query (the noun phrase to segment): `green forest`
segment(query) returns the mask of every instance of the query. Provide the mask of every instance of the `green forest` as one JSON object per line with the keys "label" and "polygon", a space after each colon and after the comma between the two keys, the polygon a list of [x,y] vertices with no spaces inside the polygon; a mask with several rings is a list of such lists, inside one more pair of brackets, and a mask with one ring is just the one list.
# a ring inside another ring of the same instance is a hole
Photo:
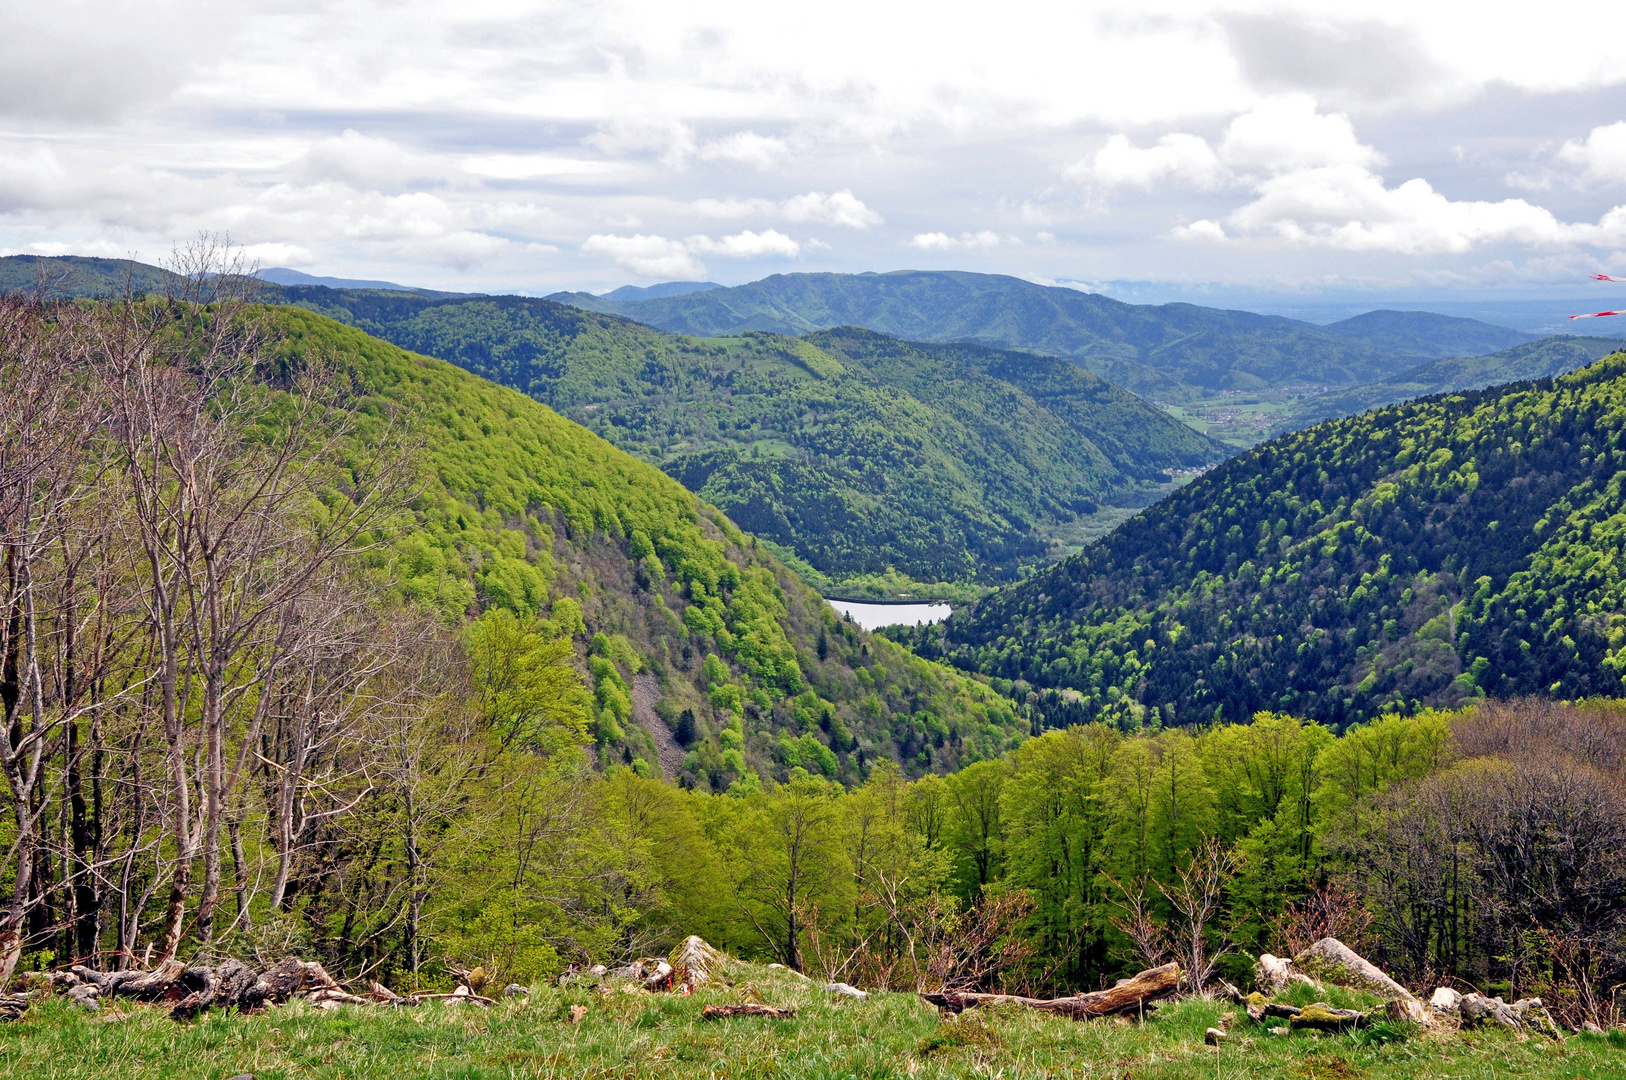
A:
{"label": "green forest", "polygon": [[[1254,958],[1337,936],[1410,986],[1457,985],[1545,1001],[1565,1026],[1616,1024],[1626,956],[1626,726],[1616,661],[1625,637],[1617,562],[1626,353],[1560,378],[1427,399],[1288,435],[1219,466],[1073,558],[986,596],[938,628],[881,638],[842,620],[764,543],[663,472],[523,394],[301,308],[264,305],[205,250],[165,296],[100,302],[0,299],[0,527],[6,549],[0,622],[0,756],[10,800],[0,831],[0,979],[66,967],[147,972],[298,956],[391,993],[545,983],[670,950],[695,933],[733,956],[882,991],[1073,993],[1172,962],[1187,995],[1254,983]],[[908,389],[930,358],[1042,402],[1051,379],[1066,410],[1113,409],[1055,366],[970,345],[928,352],[866,331],[695,344],[749,364],[774,349]],[[918,400],[955,414],[942,389],[917,382]]]}
{"label": "green forest", "polygon": [[1243,719],[1262,709],[1286,710],[1338,727],[1390,711],[1455,706],[1481,696],[1619,694],[1623,621],[1618,556],[1625,470],[1620,426],[1626,422],[1626,353],[1560,378],[1424,399],[1286,435],[1228,462],[1135,518],[1090,549],[909,638],[920,651],[997,677],[1056,724],[1103,719],[1132,728]]}
{"label": "green forest", "polygon": [[1146,502],[1176,472],[1217,462],[1226,450],[1142,401],[1063,360],[968,347],[909,344],[862,331],[835,331],[802,339],[755,333],[707,341],[668,335],[616,318],[520,297],[433,300],[395,293],[286,289],[282,297],[419,352],[446,359],[488,379],[521,390],[632,453],[665,469],[752,534],[779,546],[819,583],[838,590],[851,579],[894,572],[919,581],[997,583],[1055,556],[1038,526],[1069,523],[1113,501]]}

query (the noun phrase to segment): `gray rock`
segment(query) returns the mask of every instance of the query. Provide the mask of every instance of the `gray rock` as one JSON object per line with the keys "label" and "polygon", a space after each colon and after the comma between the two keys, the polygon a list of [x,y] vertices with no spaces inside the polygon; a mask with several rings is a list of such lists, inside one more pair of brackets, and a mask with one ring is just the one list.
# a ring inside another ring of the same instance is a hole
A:
{"label": "gray rock", "polygon": [[1266,953],[1259,956],[1254,973],[1256,988],[1268,996],[1279,994],[1295,983],[1313,984],[1313,980],[1294,968],[1292,960]]}
{"label": "gray rock", "polygon": [[1271,1035],[1277,1037],[1284,1037],[1291,1035],[1291,1029],[1284,1026],[1277,1026],[1268,1029]]}
{"label": "gray rock", "polygon": [[529,988],[518,984],[509,984],[504,989],[502,993],[503,997],[515,997],[528,996]]}
{"label": "gray rock", "polygon": [[1449,987],[1439,987],[1434,992],[1429,1001],[1429,1008],[1436,1013],[1449,1014],[1459,1013],[1463,996],[1457,991]]}
{"label": "gray rock", "polygon": [[860,1000],[867,999],[869,993],[842,982],[831,982],[824,987],[827,992]]}
{"label": "gray rock", "polygon": [[1588,1034],[1605,1035],[1604,1029],[1594,1022],[1589,1020],[1583,1022],[1580,1030],[1584,1033]]}
{"label": "gray rock", "polygon": [[1379,994],[1389,999],[1413,997],[1409,991],[1397,983],[1381,970],[1354,952],[1336,938],[1328,937],[1317,941],[1294,958],[1293,963],[1301,970],[1321,981]]}
{"label": "gray rock", "polygon": [[100,1007],[99,999],[100,991],[98,987],[89,983],[80,983],[68,990],[67,997],[80,1007],[92,1011],[98,1011]]}
{"label": "gray rock", "polygon": [[1473,993],[1462,997],[1459,1009],[1462,1022],[1465,1026],[1473,1026],[1490,1020],[1514,1030],[1522,1030],[1523,1025],[1517,1014],[1499,997],[1487,998],[1477,993]]}
{"label": "gray rock", "polygon": [[1535,1031],[1561,1042],[1564,1035],[1539,997],[1531,997],[1516,1001],[1509,1008],[1527,1030]]}
{"label": "gray rock", "polygon": [[1217,1047],[1227,1039],[1227,1034],[1223,1031],[1216,1028],[1210,1027],[1206,1029],[1204,1039],[1206,1045],[1215,1046]]}

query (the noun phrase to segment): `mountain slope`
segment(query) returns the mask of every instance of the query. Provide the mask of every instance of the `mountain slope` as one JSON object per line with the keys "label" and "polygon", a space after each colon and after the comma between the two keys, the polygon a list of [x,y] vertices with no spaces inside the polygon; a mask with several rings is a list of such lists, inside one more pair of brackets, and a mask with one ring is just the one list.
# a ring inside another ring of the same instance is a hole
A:
{"label": "mountain slope", "polygon": [[423,484],[410,528],[394,542],[394,575],[402,592],[455,620],[493,605],[549,618],[556,631],[573,632],[597,696],[599,737],[607,755],[654,763],[660,741],[681,735],[688,751],[677,771],[688,784],[724,787],[750,770],[781,775],[795,763],[845,779],[860,775],[878,755],[898,758],[912,771],[947,767],[999,753],[1019,730],[1009,702],[956,672],[921,661],[845,622],[777,559],[667,476],[526,397],[437,360],[415,355],[307,311],[272,307],[266,317],[276,365],[295,365],[318,357],[337,366],[354,388],[353,407],[362,418],[394,411],[405,415],[423,446]]}
{"label": "mountain slope", "polygon": [[1320,327],[1324,332],[1347,341],[1358,341],[1374,347],[1442,359],[1456,357],[1481,355],[1531,342],[1537,335],[1469,319],[1416,311],[1376,310]]}
{"label": "mountain slope", "polygon": [[1219,461],[1225,450],[1142,400],[1060,360],[957,347],[909,345],[857,330],[800,340],[763,334],[703,342],[540,299],[505,297],[431,301],[396,293],[288,289],[283,297],[425,354],[440,356],[497,382],[520,389],[682,480],[751,531],[784,547],[831,580],[895,570],[928,581],[1005,581],[1050,553],[1034,525],[1072,520],[1114,499],[1144,500],[1176,471]]}
{"label": "mountain slope", "polygon": [[136,294],[161,293],[175,279],[167,270],[131,260],[72,256],[13,255],[0,258],[0,295],[30,292],[44,285],[48,295],[56,297],[109,297],[123,294],[127,287]]}
{"label": "mountain slope", "polygon": [[1299,401],[1277,426],[1276,432],[1294,430],[1322,420],[1351,415],[1372,408],[1437,393],[1479,389],[1503,383],[1556,376],[1586,366],[1622,347],[1619,339],[1554,335],[1485,355],[1437,360],[1385,381],[1309,397]]}
{"label": "mountain slope", "polygon": [[1016,586],[998,591],[919,638],[921,650],[1041,692],[1035,700],[1054,723],[1105,716],[1126,723],[1193,723],[1276,708],[1338,725],[1391,710],[1451,704],[1479,694],[1619,695],[1626,650],[1626,353],[1617,353],[1584,370],[1554,379],[1423,399],[1283,436],[1228,462],[1132,520],[1100,543]]}
{"label": "mountain slope", "polygon": [[795,334],[841,325],[860,326],[909,340],[974,342],[1005,348],[1029,349],[1076,360],[1106,379],[1149,397],[1177,402],[1201,393],[1303,383],[1337,386],[1376,381],[1416,366],[1419,359],[1438,355],[1432,347],[1404,348],[1326,332],[1323,328],[1285,318],[1179,304],[1133,305],[1068,288],[1041,286],[1013,277],[957,272],[902,271],[884,274],[780,274],[746,285],[684,296],[619,303],[580,294],[559,294],[560,301],[618,314],[670,331],[708,336],[758,330]]}

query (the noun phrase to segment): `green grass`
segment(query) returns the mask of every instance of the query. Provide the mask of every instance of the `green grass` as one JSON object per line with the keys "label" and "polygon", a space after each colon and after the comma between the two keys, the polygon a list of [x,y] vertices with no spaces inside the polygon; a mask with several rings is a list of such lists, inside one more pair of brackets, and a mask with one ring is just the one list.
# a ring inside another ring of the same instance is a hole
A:
{"label": "green grass", "polygon": [[[911,994],[876,994],[866,1001],[838,1000],[782,974],[742,965],[734,970],[735,985],[686,997],[538,988],[528,1000],[508,1000],[488,1010],[436,1003],[406,1010],[350,1006],[324,1012],[299,1003],[255,1015],[210,1014],[193,1023],[175,1024],[160,1009],[126,1005],[94,1015],[57,998],[37,1005],[23,1021],[0,1027],[0,1076],[52,1080],[95,1078],[216,1080],[247,1072],[262,1080],[365,1078],[471,1080],[522,1078],[881,1078],[996,1077],[1006,1080],[1055,1077],[1216,1078],[1542,1078],[1626,1078],[1626,1033],[1572,1037],[1560,1045],[1493,1032],[1438,1036],[1387,1027],[1341,1036],[1271,1036],[1232,1005],[1198,999],[1167,1005],[1143,1025],[1114,1020],[1078,1023],[1015,1007],[971,1012],[947,1021]],[[758,999],[799,1009],[794,1020],[700,1021],[704,1004]],[[1232,1036],[1219,1053],[1203,1044],[1203,1031],[1226,1020]],[[581,1024],[568,1022],[574,1004],[589,1008]]]}

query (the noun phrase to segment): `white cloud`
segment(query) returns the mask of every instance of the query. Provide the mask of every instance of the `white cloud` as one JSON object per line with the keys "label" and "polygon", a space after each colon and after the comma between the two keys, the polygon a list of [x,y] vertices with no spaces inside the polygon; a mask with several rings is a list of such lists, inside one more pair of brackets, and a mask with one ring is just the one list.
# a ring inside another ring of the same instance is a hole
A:
{"label": "white cloud", "polygon": [[705,277],[705,267],[690,255],[688,248],[683,242],[653,235],[622,236],[599,234],[589,237],[582,245],[581,250],[588,254],[604,255],[642,277],[672,280],[699,280]]}
{"label": "white cloud", "polygon": [[[1223,219],[1231,236],[1275,238],[1293,245],[1348,251],[1379,251],[1413,255],[1463,253],[1487,244],[1510,244],[1544,248],[1579,245],[1610,246],[1626,242],[1626,206],[1613,209],[1596,224],[1562,222],[1548,210],[1519,198],[1499,201],[1451,200],[1420,177],[1389,188],[1380,176],[1358,165],[1349,164],[1294,171],[1266,179],[1257,186],[1257,197]],[[1197,222],[1175,233],[1186,238],[1221,239],[1226,233],[1215,222]]]}
{"label": "white cloud", "polygon": [[1227,238],[1223,228],[1219,223],[1212,220],[1203,219],[1179,226],[1172,230],[1172,235],[1178,239],[1198,241],[1222,241]]}
{"label": "white cloud", "polygon": [[530,180],[540,178],[601,177],[621,171],[617,164],[583,159],[554,154],[495,154],[468,157],[462,163],[463,170],[476,176],[502,180]]}
{"label": "white cloud", "polygon": [[695,235],[680,241],[656,235],[639,234],[631,236],[594,234],[581,247],[583,254],[604,255],[642,277],[678,280],[698,280],[706,275],[705,267],[693,256],[702,254],[741,259],[774,258],[796,258],[802,247],[797,241],[771,228],[760,233],[749,230],[715,239],[706,235]]}
{"label": "white cloud", "polygon": [[309,249],[300,245],[274,242],[247,245],[243,246],[242,253],[245,259],[262,267],[279,266],[300,266],[311,265],[316,260]]}
{"label": "white cloud", "polygon": [[1069,169],[1070,174],[1089,178],[1106,187],[1135,187],[1150,189],[1156,182],[1171,178],[1201,188],[1213,188],[1224,181],[1227,171],[1205,139],[1191,134],[1173,133],[1164,136],[1151,148],[1137,148],[1122,134],[1112,135],[1088,162],[1081,162]]}
{"label": "white cloud", "polygon": [[750,131],[742,131],[722,139],[706,142],[698,151],[698,156],[704,160],[723,160],[746,164],[765,171],[774,169],[789,156],[790,148],[785,140],[775,137],[759,135]]}
{"label": "white cloud", "polygon": [[1297,169],[1348,164],[1373,167],[1384,162],[1377,150],[1360,142],[1347,116],[1320,114],[1312,97],[1296,94],[1262,101],[1258,106],[1232,120],[1219,149],[1219,156],[1230,166],[1238,170],[1257,169],[1279,173]]}
{"label": "white cloud", "polygon": [[731,198],[725,199],[703,198],[692,202],[690,206],[693,211],[707,217],[729,219],[753,216],[778,216],[780,212],[780,205],[765,199],[743,199]]}
{"label": "white cloud", "polygon": [[837,225],[863,230],[883,224],[882,217],[868,207],[848,189],[829,194],[810,192],[787,200],[781,208],[785,219],[795,222],[807,222]]}
{"label": "white cloud", "polygon": [[927,251],[988,248],[1022,243],[1019,237],[1003,235],[987,230],[976,233],[965,232],[956,237],[940,232],[916,234],[909,242],[910,246]]}
{"label": "white cloud", "polygon": [[800,246],[795,240],[775,230],[770,229],[760,233],[748,230],[716,240],[703,235],[691,237],[687,242],[691,250],[704,253],[734,258],[758,258],[768,256],[793,258],[799,254]]}
{"label": "white cloud", "polygon": [[768,217],[799,223],[829,224],[864,230],[883,223],[882,217],[863,203],[850,189],[827,194],[815,191],[792,197],[779,203],[764,199],[699,199],[690,204],[694,211],[704,216],[717,218]]}
{"label": "white cloud", "polygon": [[1594,127],[1584,141],[1571,139],[1565,142],[1557,154],[1559,160],[1569,164],[1582,166],[1588,179],[1606,182],[1626,182],[1626,120],[1605,126]]}

